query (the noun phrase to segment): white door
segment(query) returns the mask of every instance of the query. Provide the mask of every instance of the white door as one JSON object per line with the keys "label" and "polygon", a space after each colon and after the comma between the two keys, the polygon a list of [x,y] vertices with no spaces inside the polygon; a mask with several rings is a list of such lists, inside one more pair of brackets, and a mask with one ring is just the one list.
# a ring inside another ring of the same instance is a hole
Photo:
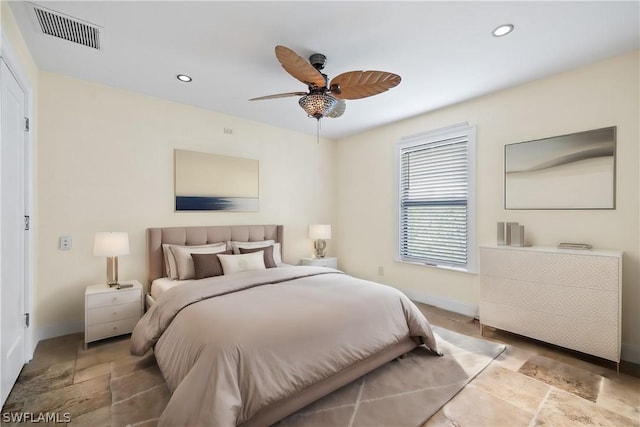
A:
{"label": "white door", "polygon": [[4,61],[0,61],[0,139],[1,143],[0,162],[0,203],[1,217],[0,236],[1,240],[0,251],[0,337],[1,344],[0,365],[1,378],[0,387],[0,400],[4,403],[22,368],[25,360],[25,331],[26,327],[24,312],[25,266],[25,229],[24,225],[25,205],[24,177],[25,169],[25,94]]}

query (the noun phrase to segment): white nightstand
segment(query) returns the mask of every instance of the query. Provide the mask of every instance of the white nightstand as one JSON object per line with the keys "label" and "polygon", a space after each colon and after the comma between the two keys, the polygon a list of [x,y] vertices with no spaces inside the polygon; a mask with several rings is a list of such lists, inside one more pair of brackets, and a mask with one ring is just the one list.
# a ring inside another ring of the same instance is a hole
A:
{"label": "white nightstand", "polygon": [[84,348],[87,349],[87,343],[132,332],[143,313],[143,291],[141,283],[135,280],[120,282],[124,284],[133,284],[134,287],[118,289],[104,284],[88,286],[85,291],[85,341]]}
{"label": "white nightstand", "polygon": [[338,268],[337,263],[337,257],[326,257],[324,258],[302,258],[302,265],[327,267],[336,269]]}

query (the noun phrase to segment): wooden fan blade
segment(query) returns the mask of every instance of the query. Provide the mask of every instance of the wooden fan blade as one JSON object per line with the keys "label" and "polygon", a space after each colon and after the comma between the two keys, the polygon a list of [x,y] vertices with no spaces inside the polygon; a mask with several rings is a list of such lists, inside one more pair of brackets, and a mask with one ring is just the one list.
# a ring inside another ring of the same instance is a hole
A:
{"label": "wooden fan blade", "polygon": [[346,104],[345,100],[339,98],[336,107],[326,116],[332,118],[337,118],[343,115],[346,109]]}
{"label": "wooden fan blade", "polygon": [[[358,99],[376,95],[396,86],[400,83],[401,79],[398,75],[392,73],[381,71],[351,71],[339,75],[332,79],[330,86],[332,95],[340,99]],[[336,92],[333,88],[339,85],[340,91]]]}
{"label": "wooden fan blade", "polygon": [[265,96],[249,99],[249,101],[261,100],[274,99],[288,97],[299,96],[303,96],[308,94],[305,92],[291,92],[289,93],[284,93]]}
{"label": "wooden fan blade", "polygon": [[307,61],[288,48],[280,45],[275,47],[275,53],[278,60],[286,71],[295,78],[309,86],[314,85],[320,88],[325,87],[326,83],[324,78],[321,73],[317,70]]}

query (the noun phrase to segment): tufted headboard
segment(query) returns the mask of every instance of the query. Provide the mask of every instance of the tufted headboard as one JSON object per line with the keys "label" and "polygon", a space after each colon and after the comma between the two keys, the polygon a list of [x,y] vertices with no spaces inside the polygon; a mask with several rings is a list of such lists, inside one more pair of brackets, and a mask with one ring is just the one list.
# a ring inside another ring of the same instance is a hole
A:
{"label": "tufted headboard", "polygon": [[195,245],[199,245],[230,241],[241,241],[245,242],[254,241],[273,240],[281,244],[281,252],[283,248],[283,225],[238,225],[236,226],[200,226],[147,228],[147,272],[149,283],[158,278],[166,276],[162,244]]}

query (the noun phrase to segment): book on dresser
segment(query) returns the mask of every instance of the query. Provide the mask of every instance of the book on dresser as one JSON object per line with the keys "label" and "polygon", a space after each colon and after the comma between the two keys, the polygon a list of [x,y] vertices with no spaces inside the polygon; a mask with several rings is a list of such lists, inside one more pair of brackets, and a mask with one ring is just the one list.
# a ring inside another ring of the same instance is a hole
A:
{"label": "book on dresser", "polygon": [[480,246],[480,285],[479,314],[481,326],[489,326],[599,357],[619,363],[621,347],[621,290],[622,252],[599,250],[570,250],[551,247],[515,247],[496,246]]}

